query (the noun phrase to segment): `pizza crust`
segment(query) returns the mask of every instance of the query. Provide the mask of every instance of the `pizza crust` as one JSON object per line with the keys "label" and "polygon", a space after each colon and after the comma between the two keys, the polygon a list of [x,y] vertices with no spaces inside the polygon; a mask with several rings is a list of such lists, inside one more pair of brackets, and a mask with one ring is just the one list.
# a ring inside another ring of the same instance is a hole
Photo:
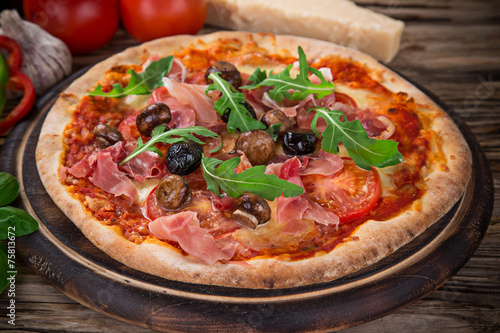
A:
{"label": "pizza crust", "polygon": [[[37,165],[42,182],[55,203],[75,224],[91,242],[113,258],[135,269],[169,279],[192,283],[245,288],[287,288],[330,281],[375,263],[415,238],[450,210],[464,192],[471,173],[471,155],[466,142],[454,123],[432,100],[408,82],[369,56],[353,50],[329,43],[311,39],[289,36],[274,36],[267,34],[252,34],[241,32],[219,32],[203,36],[178,36],[152,41],[136,47],[130,48],[99,63],[70,85],[57,101],[48,114],[41,132],[36,152]],[[128,241],[117,227],[105,226],[85,211],[81,203],[70,196],[59,180],[58,169],[62,150],[62,131],[71,118],[70,109],[79,102],[80,97],[87,94],[102,77],[104,72],[111,67],[120,64],[141,64],[140,58],[144,53],[166,55],[199,40],[209,44],[221,38],[237,38],[243,40],[251,38],[261,46],[274,51],[285,49],[296,55],[297,45],[302,46],[310,62],[328,54],[338,54],[366,64],[368,68],[380,73],[384,85],[394,91],[406,91],[422,106],[437,114],[432,127],[443,139],[441,148],[447,160],[447,171],[437,168],[430,171],[427,183],[428,189],[420,201],[419,209],[409,210],[390,220],[382,222],[370,221],[363,224],[354,234],[359,240],[343,243],[328,254],[299,261],[288,262],[271,259],[252,260],[247,263],[236,263],[207,265],[192,257],[183,255],[169,244],[155,240],[148,240],[139,245]]]}

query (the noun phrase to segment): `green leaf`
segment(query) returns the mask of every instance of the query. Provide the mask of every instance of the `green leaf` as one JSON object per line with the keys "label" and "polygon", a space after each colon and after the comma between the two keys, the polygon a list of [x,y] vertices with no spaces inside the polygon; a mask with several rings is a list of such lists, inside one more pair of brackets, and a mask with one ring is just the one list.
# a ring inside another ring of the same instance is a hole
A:
{"label": "green leaf", "polygon": [[127,86],[123,88],[120,84],[114,84],[112,89],[109,93],[104,93],[100,84],[94,91],[89,93],[90,96],[102,96],[116,98],[121,98],[128,95],[140,95],[149,94],[154,89],[159,87],[163,84],[162,79],[164,76],[168,74],[171,68],[173,60],[173,56],[169,56],[156,61],[152,61],[146,69],[142,73],[137,73],[131,69],[127,73],[131,74],[131,77]]}
{"label": "green leaf", "polygon": [[225,161],[214,158],[203,157],[201,165],[208,189],[219,196],[219,188],[229,196],[236,198],[244,192],[250,192],[258,195],[268,200],[273,200],[282,194],[286,197],[294,197],[303,194],[303,188],[279,178],[275,175],[269,175],[265,174],[266,167],[262,165],[250,168],[240,173],[235,173],[234,170],[240,163],[240,158],[238,157]]}
{"label": "green leaf", "polygon": [[[178,142],[189,140],[195,141],[200,144],[204,144],[205,143],[193,134],[202,136],[220,139],[219,135],[202,126],[198,126],[181,128],[172,129],[165,131],[165,125],[160,125],[154,129],[151,135],[151,139],[144,144],[141,137],[138,139],[136,149],[119,163],[122,165],[146,151],[154,152],[163,157],[162,153],[153,145],[159,142],[172,144]],[[222,140],[220,140],[219,146],[210,152],[218,151],[222,146]]]}
{"label": "green leaf", "polygon": [[26,211],[12,207],[9,206],[5,207],[0,207],[0,240],[7,239],[9,235],[9,231],[14,232],[15,237],[18,237],[26,235],[38,230],[39,226],[37,221],[30,215]]}
{"label": "green leaf", "polygon": [[273,141],[275,141],[276,142],[279,136],[279,130],[282,124],[283,123],[277,123],[279,124],[274,124],[272,125],[264,131],[267,133],[272,137]]}
{"label": "green leaf", "polygon": [[9,174],[4,172],[0,172],[0,207],[8,205],[16,199],[19,193],[20,188],[19,181],[13,176]]}
{"label": "green leaf", "polygon": [[266,127],[263,123],[251,117],[249,111],[245,108],[244,103],[245,101],[243,93],[239,92],[227,81],[221,78],[217,72],[209,74],[209,78],[214,82],[207,87],[206,91],[207,95],[210,90],[219,90],[222,94],[221,98],[214,103],[214,107],[218,114],[222,116],[229,111],[230,115],[227,124],[228,132],[232,133],[236,130],[243,132],[256,129],[265,129]]}
{"label": "green leaf", "polygon": [[[269,73],[269,77],[265,78],[266,72],[257,68],[248,80],[253,82],[252,84],[240,87],[240,89],[255,89],[261,86],[270,86],[274,87],[269,92],[270,97],[280,103],[286,98],[290,100],[304,100],[309,94],[316,94],[319,99],[334,92],[335,86],[333,83],[327,81],[319,70],[313,68],[308,65],[303,49],[298,47],[300,72],[295,78],[291,78],[290,71],[293,65],[289,65],[281,72],[277,74]],[[321,84],[313,84],[309,79],[309,72],[311,72],[320,78]]]}
{"label": "green leaf", "polygon": [[7,251],[4,246],[0,242],[0,293],[10,284],[10,280],[7,279],[12,275],[16,275],[17,274],[8,273],[6,272],[12,271],[17,273],[17,269],[15,265],[15,261],[11,259],[11,263],[9,265],[9,261]]}
{"label": "green leaf", "polygon": [[[397,149],[398,143],[391,140],[378,140],[369,138],[359,120],[350,121],[342,121],[341,118],[346,119],[345,115],[340,111],[336,110],[331,110],[321,107],[316,107],[308,110],[308,112],[317,111],[310,126],[318,137],[322,137],[322,150],[332,153],[338,153],[338,144],[343,143],[349,155],[358,166],[370,171],[372,166],[381,168],[397,164],[404,161],[402,154]],[[323,118],[327,122],[327,126],[320,136],[316,126],[317,122],[319,118]]]}

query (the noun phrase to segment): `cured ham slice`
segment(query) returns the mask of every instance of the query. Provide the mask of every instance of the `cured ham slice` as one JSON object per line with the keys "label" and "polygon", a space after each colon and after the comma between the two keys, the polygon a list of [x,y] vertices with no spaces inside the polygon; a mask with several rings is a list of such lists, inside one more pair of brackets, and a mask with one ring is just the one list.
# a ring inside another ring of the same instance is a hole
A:
{"label": "cured ham slice", "polygon": [[193,109],[195,113],[196,120],[205,123],[210,123],[217,122],[218,118],[218,114],[214,109],[214,101],[204,93],[207,87],[206,85],[189,84],[177,82],[166,77],[167,78],[163,78],[164,85],[170,95],[176,98],[181,103],[187,105]]}
{"label": "cured ham slice", "polygon": [[149,223],[149,228],[153,235],[159,239],[173,241],[177,242],[184,251],[208,264],[213,264],[219,260],[228,260],[232,258],[236,249],[234,245],[235,244],[219,249],[212,235],[205,229],[199,226],[199,222],[196,212],[186,211],[171,215],[160,217]]}
{"label": "cured ham slice", "polygon": [[343,160],[338,154],[334,154],[326,152],[322,150],[316,155],[305,157],[302,161],[302,165],[299,171],[300,175],[304,175],[315,174],[328,176],[336,173],[340,171],[343,167]]}
{"label": "cured ham slice", "polygon": [[171,120],[169,124],[169,128],[183,128],[193,126],[195,125],[196,118],[195,117],[195,113],[193,109],[187,105],[181,103],[177,98],[170,96],[170,95],[165,87],[159,87],[153,91],[151,99],[148,102],[148,104],[152,104],[158,102],[162,102],[169,106],[171,114]]}
{"label": "cured ham slice", "polygon": [[[146,178],[159,178],[163,177],[166,173],[166,168],[165,163],[161,163],[162,161],[161,157],[157,154],[149,151],[145,151],[140,154],[123,165],[118,168],[125,172],[139,182],[143,182]],[[136,144],[129,143],[123,147],[123,151],[125,152],[124,156],[128,155],[136,148]],[[119,159],[114,161],[118,162],[122,160]]]}
{"label": "cured ham slice", "polygon": [[[332,224],[336,225],[340,222],[337,215],[330,211],[325,209],[318,204],[314,202],[308,197],[306,193],[297,197],[287,198],[283,196],[277,198],[277,223],[284,225],[283,232],[288,233],[296,233],[305,230],[306,226],[302,223],[302,219],[313,219],[315,222],[326,225]],[[281,168],[279,178],[287,180],[287,181],[304,188],[299,172],[300,168],[300,161],[295,157],[285,162]]]}

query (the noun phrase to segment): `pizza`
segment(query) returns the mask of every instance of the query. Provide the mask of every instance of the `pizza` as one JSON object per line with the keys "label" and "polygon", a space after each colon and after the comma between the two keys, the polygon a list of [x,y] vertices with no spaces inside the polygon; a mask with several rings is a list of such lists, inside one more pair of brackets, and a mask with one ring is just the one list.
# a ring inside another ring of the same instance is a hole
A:
{"label": "pizza", "polygon": [[63,92],[47,114],[38,142],[36,157],[40,178],[55,203],[93,244],[113,258],[139,271],[182,282],[242,288],[287,288],[328,282],[369,266],[392,253],[415,238],[449,211],[465,191],[471,172],[471,155],[467,144],[452,119],[425,94],[397,74],[365,54],[327,42],[291,36],[240,32],[218,32],[200,36],[177,36],[160,39],[127,49],[93,66]]}

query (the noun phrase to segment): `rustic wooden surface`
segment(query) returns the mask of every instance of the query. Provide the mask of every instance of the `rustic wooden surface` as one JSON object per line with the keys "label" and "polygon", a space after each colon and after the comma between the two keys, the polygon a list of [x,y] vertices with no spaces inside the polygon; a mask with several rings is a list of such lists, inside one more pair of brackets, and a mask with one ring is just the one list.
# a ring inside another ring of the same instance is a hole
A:
{"label": "rustic wooden surface", "polygon": [[[442,1],[362,0],[357,3],[403,20],[407,23],[403,37],[401,51],[390,66],[429,90],[458,112],[475,134],[489,161],[496,189],[500,183],[500,1]],[[380,319],[348,329],[344,332],[423,332],[500,332],[500,199],[496,196],[492,220],[484,240],[470,261],[450,280],[436,291],[416,303]],[[4,314],[9,299],[5,293],[0,296],[0,330],[27,332],[149,332],[149,330],[133,326],[88,309],[65,296],[43,281],[23,263],[18,262],[19,271],[16,281],[16,327],[9,325]],[[121,29],[110,43],[104,48],[89,55],[74,58],[74,71],[95,62],[136,43]],[[202,32],[211,32],[213,28],[207,28]],[[6,138],[0,137],[0,146]]]}

